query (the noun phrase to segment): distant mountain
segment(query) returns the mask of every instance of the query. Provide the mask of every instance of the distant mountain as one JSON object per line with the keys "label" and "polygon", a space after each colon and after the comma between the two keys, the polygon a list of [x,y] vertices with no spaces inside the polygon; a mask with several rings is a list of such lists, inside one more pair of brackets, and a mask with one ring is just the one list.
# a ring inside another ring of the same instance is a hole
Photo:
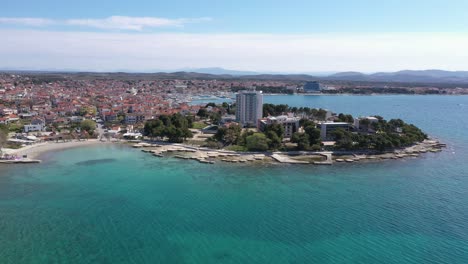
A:
{"label": "distant mountain", "polygon": [[421,70],[423,71],[406,70],[395,72],[381,72],[368,74],[357,72],[342,72],[336,73],[326,76],[315,76],[307,74],[264,74],[251,72],[227,70],[222,68],[206,68],[195,71],[159,72],[153,73],[110,72],[77,72],[55,71],[24,71],[20,70],[7,72],[15,72],[21,74],[39,75],[43,77],[58,78],[73,77],[83,79],[96,79],[94,78],[107,79],[111,78],[118,79],[146,80],[167,79],[204,79],[208,80],[212,79],[227,80],[254,80],[293,81],[299,82],[310,81],[346,81],[369,82],[389,82],[406,83],[429,84],[468,84],[468,71]]}
{"label": "distant mountain", "polygon": [[411,83],[415,82],[420,83],[468,83],[468,71],[454,71],[432,70],[402,70],[404,71],[392,72],[381,72],[370,74],[365,74],[357,72],[346,72],[334,74],[327,77],[327,79],[334,80],[361,81],[380,82],[404,82]]}
{"label": "distant mountain", "polygon": [[364,77],[365,75],[365,74],[358,72],[340,72],[333,74],[328,77],[340,78],[355,77]]}
{"label": "distant mountain", "polygon": [[191,69],[191,68],[180,70],[183,71],[192,72],[196,73],[200,73],[218,75],[227,75],[238,76],[251,75],[255,75],[259,74],[258,72],[246,71],[231,70],[218,67],[212,67],[210,68],[205,68]]}
{"label": "distant mountain", "polygon": [[182,69],[177,71],[185,71],[190,72],[220,75],[244,76],[259,75],[300,75],[323,76],[328,76],[337,72],[284,72],[264,71],[260,72],[252,71],[245,71],[225,69],[220,67],[212,67],[208,68],[194,68],[196,69],[188,68]]}

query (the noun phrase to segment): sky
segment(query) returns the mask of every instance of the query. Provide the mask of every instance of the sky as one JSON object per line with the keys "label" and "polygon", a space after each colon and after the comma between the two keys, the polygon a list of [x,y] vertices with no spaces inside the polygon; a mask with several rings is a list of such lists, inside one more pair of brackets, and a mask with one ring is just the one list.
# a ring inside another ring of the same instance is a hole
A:
{"label": "sky", "polygon": [[66,1],[0,0],[0,69],[107,71],[129,71],[138,72],[167,71],[190,68],[220,67],[248,71],[302,73],[352,71],[368,72],[429,69],[468,70],[468,19],[466,15],[468,0],[406,0],[380,1],[376,0],[280,1],[276,0],[198,1],[158,1],[150,0],[136,1],[96,0]]}

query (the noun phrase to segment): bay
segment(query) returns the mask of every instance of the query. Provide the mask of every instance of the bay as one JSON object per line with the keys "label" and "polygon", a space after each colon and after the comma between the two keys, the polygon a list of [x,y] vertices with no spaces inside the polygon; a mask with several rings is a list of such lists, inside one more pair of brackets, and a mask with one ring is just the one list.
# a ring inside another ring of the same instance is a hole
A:
{"label": "bay", "polygon": [[321,108],[356,115],[380,115],[386,118],[402,118],[449,145],[442,153],[430,153],[418,158],[375,163],[341,164],[326,167],[283,165],[254,166],[245,164],[206,164],[167,158],[156,158],[137,150],[117,145],[108,145],[70,149],[47,154],[44,163],[36,165],[0,167],[0,263],[468,263],[468,96],[415,96],[393,95],[389,96],[266,96],[265,102]]}

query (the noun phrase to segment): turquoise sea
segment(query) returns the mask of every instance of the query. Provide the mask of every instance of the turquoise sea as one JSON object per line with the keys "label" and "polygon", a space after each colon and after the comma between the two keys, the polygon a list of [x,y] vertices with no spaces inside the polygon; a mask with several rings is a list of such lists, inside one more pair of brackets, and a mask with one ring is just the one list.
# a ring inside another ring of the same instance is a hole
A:
{"label": "turquoise sea", "polygon": [[387,118],[402,118],[418,126],[449,145],[442,153],[425,155],[421,158],[387,161],[379,163],[344,164],[322,167],[314,166],[223,164],[209,165],[167,158],[156,158],[134,149],[116,145],[77,148],[46,154],[44,164],[0,167],[0,263],[280,263],[468,263],[468,96],[268,96],[264,101],[299,106],[319,107],[359,115],[379,114]]}

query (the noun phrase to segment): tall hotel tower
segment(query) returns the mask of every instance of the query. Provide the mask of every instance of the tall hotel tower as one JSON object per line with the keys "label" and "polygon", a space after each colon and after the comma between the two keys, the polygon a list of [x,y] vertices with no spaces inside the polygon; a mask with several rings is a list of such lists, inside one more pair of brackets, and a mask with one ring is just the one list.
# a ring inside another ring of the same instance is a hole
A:
{"label": "tall hotel tower", "polygon": [[263,114],[263,95],[261,91],[251,91],[246,90],[242,91],[239,91],[236,97],[236,120],[244,127],[256,127],[259,119],[261,119]]}

